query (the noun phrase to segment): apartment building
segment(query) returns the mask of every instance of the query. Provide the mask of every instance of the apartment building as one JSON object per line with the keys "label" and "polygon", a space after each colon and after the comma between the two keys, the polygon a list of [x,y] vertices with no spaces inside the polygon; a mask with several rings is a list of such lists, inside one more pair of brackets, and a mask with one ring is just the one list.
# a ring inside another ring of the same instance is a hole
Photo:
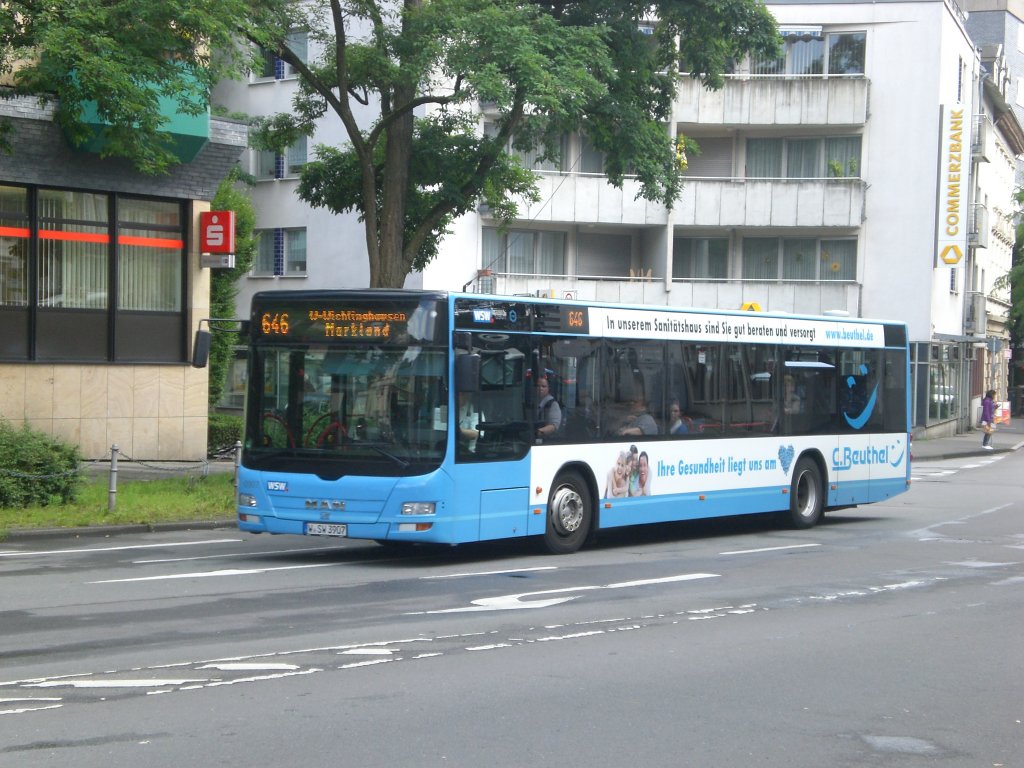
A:
{"label": "apartment building", "polygon": [[[1018,122],[1024,121],[1024,3],[1019,0],[964,0],[963,6],[968,13],[967,30],[979,49],[983,68],[998,97],[1001,109],[1011,112]],[[1001,397],[1007,397],[1014,406],[1017,416],[1024,412],[1024,348],[1011,349],[1009,334],[999,321],[1008,297],[1005,292],[992,290],[992,278],[1001,275],[1003,260],[999,259],[994,269],[988,269],[978,275],[973,300],[978,306],[975,315],[982,318],[981,309],[994,301],[998,306],[989,308],[985,333],[990,340],[983,369],[975,373],[982,381],[982,389],[995,388]],[[1004,212],[995,207],[992,212],[997,218],[993,226],[1001,231],[1009,230],[1011,238],[1017,222],[1017,212],[1013,207]],[[1015,187],[1024,187],[1024,161],[1018,155],[1015,166]],[[1009,361],[1009,380],[1004,384],[1000,375],[1005,369]],[[1006,117],[999,125],[1008,126],[1013,122]]]}
{"label": "apartment building", "polygon": [[[602,158],[582,135],[565,136],[561,164],[536,165],[541,201],[521,204],[519,220],[502,232],[485,207],[457,221],[438,258],[408,281],[411,286],[612,301],[810,313],[836,312],[908,322],[913,349],[914,426],[918,432],[959,432],[973,423],[972,401],[980,395],[977,354],[989,347],[987,331],[1008,309],[999,301],[984,301],[985,329],[977,315],[981,282],[1010,267],[998,212],[1012,211],[1013,182],[1004,166],[1021,152],[1020,127],[987,80],[963,13],[953,0],[818,3],[797,1],[768,3],[783,36],[783,54],[777,61],[737,61],[722,90],[708,91],[693,79],[680,84],[668,131],[694,139],[701,150],[688,156],[684,195],[672,209],[637,198],[638,185],[628,179],[621,190],[605,182]],[[362,229],[355,219],[308,209],[294,194],[305,144],[278,158],[249,152],[249,165],[259,179],[254,195],[263,237],[260,261],[238,295],[241,317],[253,292],[267,288],[342,288],[368,284]],[[287,109],[296,84],[280,62],[269,63],[247,83],[222,85],[215,97],[233,109],[261,115]],[[309,142],[343,142],[331,124]],[[482,105],[481,130],[487,130],[488,112]]]}

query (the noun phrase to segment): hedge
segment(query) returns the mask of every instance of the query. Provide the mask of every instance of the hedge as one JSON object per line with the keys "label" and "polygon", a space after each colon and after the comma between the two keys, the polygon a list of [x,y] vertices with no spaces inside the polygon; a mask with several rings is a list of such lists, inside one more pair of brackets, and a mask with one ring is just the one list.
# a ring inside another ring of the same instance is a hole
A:
{"label": "hedge", "polygon": [[82,478],[80,467],[81,456],[78,448],[25,426],[17,429],[7,422],[0,420],[0,507],[21,508],[32,506],[45,506],[55,503],[66,503],[74,500]]}
{"label": "hedge", "polygon": [[243,428],[243,420],[241,416],[219,413],[210,413],[208,419],[208,454],[213,455],[234,449],[235,443],[241,440]]}

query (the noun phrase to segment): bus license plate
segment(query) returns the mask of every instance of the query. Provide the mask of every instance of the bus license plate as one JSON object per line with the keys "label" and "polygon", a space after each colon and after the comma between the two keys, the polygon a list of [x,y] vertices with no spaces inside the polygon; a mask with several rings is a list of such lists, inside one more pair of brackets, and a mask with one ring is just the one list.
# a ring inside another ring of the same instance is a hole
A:
{"label": "bus license plate", "polygon": [[305,534],[316,536],[328,536],[347,537],[347,524],[315,523],[305,523]]}

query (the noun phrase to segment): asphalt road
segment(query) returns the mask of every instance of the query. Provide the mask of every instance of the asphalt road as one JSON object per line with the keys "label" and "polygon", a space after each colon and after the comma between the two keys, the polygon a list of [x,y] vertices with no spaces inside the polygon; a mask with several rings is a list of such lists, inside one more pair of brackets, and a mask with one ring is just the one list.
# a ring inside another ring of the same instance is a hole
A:
{"label": "asphalt road", "polygon": [[1024,499],[1018,453],[916,463],[913,490],[889,503],[835,513],[811,531],[787,531],[760,517],[611,531],[592,548],[568,557],[545,557],[523,542],[398,553],[364,542],[248,536],[232,529],[0,543],[0,766],[222,765],[483,766],[1024,766]]}

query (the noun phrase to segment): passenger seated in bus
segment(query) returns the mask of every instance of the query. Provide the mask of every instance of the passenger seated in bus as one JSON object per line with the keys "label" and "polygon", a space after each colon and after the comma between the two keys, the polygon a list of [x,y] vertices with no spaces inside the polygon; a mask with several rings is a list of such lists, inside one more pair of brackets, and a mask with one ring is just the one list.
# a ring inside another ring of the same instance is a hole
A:
{"label": "passenger seated in bus", "polygon": [[538,379],[536,387],[537,407],[536,422],[537,426],[536,433],[537,438],[542,439],[552,436],[560,427],[562,419],[561,409],[558,403],[550,391],[549,382],[546,376],[542,376]]}
{"label": "passenger seated in bus", "polygon": [[471,393],[465,392],[459,392],[459,399],[458,415],[457,419],[459,431],[458,444],[461,449],[470,452],[475,451],[477,440],[482,436],[478,426],[484,418],[472,401]]}
{"label": "passenger seated in bus", "polygon": [[653,417],[648,411],[646,401],[641,389],[635,387],[635,395],[630,405],[630,412],[624,424],[620,427],[618,434],[622,436],[635,436],[654,435],[658,433],[658,427]]}
{"label": "passenger seated in bus", "polygon": [[784,378],[784,387],[783,406],[785,414],[800,414],[803,410],[803,397],[801,392],[796,383],[794,376],[787,374]]}
{"label": "passenger seated in bus", "polygon": [[693,431],[693,424],[692,419],[683,415],[680,404],[678,400],[671,400],[669,407],[669,417],[668,421],[669,425],[668,434],[675,435],[687,434]]}

